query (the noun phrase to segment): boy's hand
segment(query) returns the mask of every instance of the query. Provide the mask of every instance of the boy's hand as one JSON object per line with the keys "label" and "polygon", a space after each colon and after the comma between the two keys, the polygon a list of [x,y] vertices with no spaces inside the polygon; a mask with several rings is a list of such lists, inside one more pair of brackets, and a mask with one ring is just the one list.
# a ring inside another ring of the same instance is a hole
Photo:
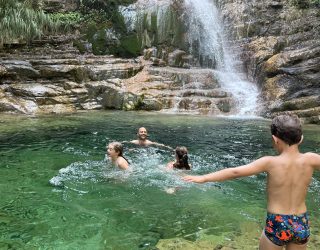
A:
{"label": "boy's hand", "polygon": [[189,176],[184,176],[182,179],[187,182],[203,183],[205,182],[205,178],[202,176],[193,176],[187,175]]}

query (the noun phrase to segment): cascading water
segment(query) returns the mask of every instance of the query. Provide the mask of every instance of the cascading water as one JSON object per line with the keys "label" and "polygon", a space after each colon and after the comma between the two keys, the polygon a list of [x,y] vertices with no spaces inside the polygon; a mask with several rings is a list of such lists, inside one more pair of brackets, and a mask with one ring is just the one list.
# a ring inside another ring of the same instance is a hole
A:
{"label": "cascading water", "polygon": [[219,13],[212,0],[185,0],[185,12],[189,21],[188,38],[189,40],[191,53],[199,55],[199,60],[203,66],[215,67],[219,82],[224,89],[232,93],[236,100],[237,113],[240,115],[253,115],[256,109],[257,105],[258,91],[255,85],[241,78],[241,72],[237,67],[235,57],[230,53],[230,49],[226,40],[222,22],[219,16]]}
{"label": "cascading water", "polygon": [[[188,51],[196,60],[201,67],[212,69],[217,80],[222,89],[232,94],[234,102],[230,113],[242,116],[247,116],[254,115],[257,107],[258,90],[256,86],[245,79],[244,74],[240,69],[242,65],[241,61],[236,60],[236,55],[240,52],[230,46],[227,41],[223,27],[223,22],[219,16],[219,12],[212,0],[138,0],[136,3],[128,7],[122,8],[120,10],[124,17],[129,31],[135,30],[140,38],[142,47],[156,47],[165,45]],[[153,51],[159,54],[162,49]],[[176,108],[180,105],[176,102],[175,106]],[[232,49],[233,54],[230,53]]]}

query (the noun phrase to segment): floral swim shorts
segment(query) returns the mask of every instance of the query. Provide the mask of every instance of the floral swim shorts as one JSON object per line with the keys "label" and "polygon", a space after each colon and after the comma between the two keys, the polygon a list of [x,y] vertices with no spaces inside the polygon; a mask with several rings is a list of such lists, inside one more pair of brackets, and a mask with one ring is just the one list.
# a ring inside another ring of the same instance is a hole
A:
{"label": "floral swim shorts", "polygon": [[306,213],[301,214],[297,215],[285,215],[268,213],[266,219],[265,234],[267,238],[275,244],[279,246],[283,246],[291,242],[297,244],[303,244],[307,243],[310,235],[309,222],[308,214]]}

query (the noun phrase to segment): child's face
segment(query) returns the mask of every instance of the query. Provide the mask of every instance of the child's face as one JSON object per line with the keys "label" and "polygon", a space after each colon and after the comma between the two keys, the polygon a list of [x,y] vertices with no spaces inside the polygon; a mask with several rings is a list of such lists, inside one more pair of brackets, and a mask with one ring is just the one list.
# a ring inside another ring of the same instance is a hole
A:
{"label": "child's face", "polygon": [[118,154],[115,150],[113,145],[111,144],[109,144],[107,148],[107,153],[109,157],[114,157],[118,156]]}

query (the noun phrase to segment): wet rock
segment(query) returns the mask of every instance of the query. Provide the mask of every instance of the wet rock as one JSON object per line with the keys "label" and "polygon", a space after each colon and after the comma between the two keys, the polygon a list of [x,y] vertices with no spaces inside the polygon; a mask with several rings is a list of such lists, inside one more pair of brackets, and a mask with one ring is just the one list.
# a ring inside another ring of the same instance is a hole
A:
{"label": "wet rock", "polygon": [[7,74],[7,70],[5,66],[4,65],[0,65],[0,77],[5,76]]}
{"label": "wet rock", "polygon": [[168,59],[168,65],[172,67],[183,67],[184,63],[183,59],[186,54],[186,52],[181,50],[176,50],[170,53],[169,52]]}
{"label": "wet rock", "polygon": [[40,76],[39,71],[38,71],[35,69],[33,67],[28,61],[16,60],[5,60],[1,62],[3,67],[6,69],[2,71],[15,78],[23,79],[28,78],[36,78]]}
{"label": "wet rock", "polygon": [[102,95],[102,98],[101,103],[104,108],[109,109],[122,109],[124,97],[124,94],[122,90],[120,89],[119,89],[108,87],[104,92]]}
{"label": "wet rock", "polygon": [[[319,65],[320,61],[320,40],[319,40],[320,28],[319,9],[308,1],[287,2],[270,0],[262,1],[246,1],[217,0],[219,6],[223,14],[226,25],[236,41],[243,47],[243,52],[242,56],[250,79],[258,83],[262,90],[261,95],[261,99],[265,101],[265,114],[272,114],[280,109],[283,111],[292,109],[292,98],[311,96],[318,95],[318,85],[320,81],[320,69]],[[308,110],[309,105],[295,104],[297,111],[301,115],[305,114],[303,110]],[[300,2],[308,3],[301,5]]]}
{"label": "wet rock", "polygon": [[55,86],[53,85],[46,86],[39,84],[35,83],[32,83],[28,84],[11,84],[8,90],[12,93],[17,96],[32,97],[41,97],[58,96],[62,94],[64,90],[62,87]]}
{"label": "wet rock", "polygon": [[54,105],[46,105],[40,106],[36,113],[39,114],[61,114],[72,113],[76,112],[77,109],[76,108],[73,104],[56,104]]}

